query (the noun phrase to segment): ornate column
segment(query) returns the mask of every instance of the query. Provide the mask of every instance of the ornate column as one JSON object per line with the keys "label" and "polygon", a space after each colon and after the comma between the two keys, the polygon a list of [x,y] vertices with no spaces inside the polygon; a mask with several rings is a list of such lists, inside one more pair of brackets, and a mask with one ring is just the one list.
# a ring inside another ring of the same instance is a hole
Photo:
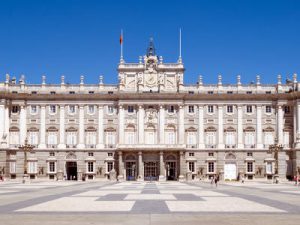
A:
{"label": "ornate column", "polygon": [[26,107],[25,105],[21,105],[20,108],[20,118],[19,122],[20,134],[20,144],[23,145],[24,145],[24,142],[27,136],[27,122]]}
{"label": "ornate column", "polygon": [[119,127],[118,133],[119,137],[118,135],[119,139],[119,144],[123,144],[124,142],[124,110],[123,105],[119,105],[119,113],[118,117],[119,115],[118,122],[119,120],[119,124],[118,128]]}
{"label": "ornate column", "polygon": [[257,113],[256,118],[256,131],[257,129],[256,135],[257,133],[256,138],[256,144],[257,142],[256,148],[263,148],[262,137],[262,123],[261,125],[262,119],[262,107],[261,105],[257,105],[256,108],[257,112],[255,113]]}
{"label": "ornate column", "polygon": [[179,169],[180,167],[179,175],[180,173],[179,177],[179,181],[183,182],[184,180],[185,182],[184,169],[184,164],[185,166],[184,159],[184,152],[182,151],[180,151],[180,162]]}
{"label": "ornate column", "polygon": [[138,153],[138,179],[139,181],[143,181],[144,179],[144,167],[142,159],[142,153],[140,150]]}
{"label": "ornate column", "polygon": [[199,105],[198,108],[198,139],[199,145],[198,143],[198,148],[202,149],[205,148],[204,137],[204,128],[203,123],[204,125],[203,116],[203,105]]}
{"label": "ornate column", "polygon": [[243,107],[242,105],[238,105],[237,107],[238,119],[238,124],[237,128],[238,134],[238,139],[237,148],[241,149],[244,148],[243,139]]}
{"label": "ornate column", "polygon": [[78,149],[83,149],[85,146],[84,137],[85,139],[84,124],[84,105],[80,105],[79,108],[79,142],[77,146]]}
{"label": "ornate column", "polygon": [[122,181],[124,178],[123,171],[124,173],[124,166],[122,156],[122,152],[120,151],[118,152],[119,166],[118,177],[118,181]]}
{"label": "ornate column", "polygon": [[225,147],[224,143],[223,139],[224,141],[224,137],[223,122],[223,107],[222,105],[218,105],[218,148],[221,149]]}
{"label": "ornate column", "polygon": [[283,144],[283,110],[281,105],[278,105],[277,108],[277,132],[278,144]]}
{"label": "ornate column", "polygon": [[46,108],[45,110],[46,106],[45,105],[41,105],[40,108],[40,142],[38,147],[41,148],[46,148]]}
{"label": "ornate column", "polygon": [[184,144],[184,140],[185,136],[184,131],[184,107],[183,105],[179,105],[179,109],[178,124],[178,144]]}
{"label": "ornate column", "polygon": [[144,144],[144,110],[143,105],[139,105],[138,112],[138,138],[139,144]]}
{"label": "ornate column", "polygon": [[159,181],[165,181],[166,179],[165,174],[166,174],[164,162],[163,157],[163,151],[160,151],[160,170]]}
{"label": "ornate column", "polygon": [[59,129],[59,143],[58,148],[66,148],[65,141],[65,105],[63,104],[59,106],[60,108],[60,112]]}
{"label": "ornate column", "polygon": [[165,120],[165,113],[164,106],[162,105],[158,106],[160,107],[159,112],[159,142],[160,144],[164,144],[165,143],[164,138],[164,134],[165,136],[164,132]]}
{"label": "ornate column", "polygon": [[99,105],[98,108],[98,141],[97,148],[99,149],[104,148],[104,136],[103,121],[104,123],[103,118],[104,113],[103,109],[103,105]]}

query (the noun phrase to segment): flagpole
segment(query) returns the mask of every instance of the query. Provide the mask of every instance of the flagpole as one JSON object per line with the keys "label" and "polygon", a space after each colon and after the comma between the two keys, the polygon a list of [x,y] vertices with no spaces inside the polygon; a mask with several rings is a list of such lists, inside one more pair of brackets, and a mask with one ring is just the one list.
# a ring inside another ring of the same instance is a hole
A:
{"label": "flagpole", "polygon": [[120,62],[122,63],[124,61],[123,58],[123,29],[121,29],[120,45]]}
{"label": "flagpole", "polygon": [[179,57],[178,62],[181,63],[182,63],[182,49],[180,48],[182,48],[181,44],[182,46],[181,41],[182,43],[181,36],[181,27],[179,30]]}

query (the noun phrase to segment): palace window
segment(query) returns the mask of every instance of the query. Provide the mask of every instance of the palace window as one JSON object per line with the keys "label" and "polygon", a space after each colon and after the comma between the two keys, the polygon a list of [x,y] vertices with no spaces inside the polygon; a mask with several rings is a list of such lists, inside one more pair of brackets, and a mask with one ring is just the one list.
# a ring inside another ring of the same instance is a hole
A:
{"label": "palace window", "polygon": [[254,169],[253,171],[253,162],[247,162],[247,172],[249,173],[253,173]]}
{"label": "palace window", "polygon": [[108,157],[113,157],[113,153],[112,152],[108,152],[110,153],[107,153]]}
{"label": "palace window", "polygon": [[211,91],[206,92],[209,94],[213,94],[215,92]]}
{"label": "palace window", "polygon": [[193,112],[194,114],[194,106],[188,106],[188,112],[192,114]]}
{"label": "palace window", "polygon": [[266,174],[273,174],[273,163],[271,162],[267,162],[266,165]]}
{"label": "palace window", "polygon": [[9,164],[10,168],[9,166],[10,172],[10,174],[15,174],[16,172],[16,162],[15,161],[11,161]]}
{"label": "palace window", "polygon": [[188,131],[187,134],[187,144],[190,145],[196,145],[196,132],[194,131]]}
{"label": "palace window", "polygon": [[10,145],[17,145],[21,144],[19,142],[19,129],[15,127],[14,127],[10,129],[10,133],[9,137],[10,141]]}
{"label": "palace window", "polygon": [[54,157],[55,156],[55,152],[51,152],[50,151],[49,156]]}
{"label": "palace window", "polygon": [[107,172],[108,172],[112,171],[113,167],[113,162],[107,162]]}
{"label": "palace window", "polygon": [[216,132],[214,131],[208,131],[206,132],[205,143],[207,147],[211,147],[215,146],[216,142]]}
{"label": "palace window", "polygon": [[28,173],[33,174],[37,173],[37,162],[35,161],[31,161],[29,162],[28,163]]}
{"label": "palace window", "polygon": [[28,140],[29,144],[34,145],[38,145],[38,131],[30,131],[28,135]]}
{"label": "palace window", "polygon": [[266,106],[265,110],[266,108],[266,113],[271,113],[272,111],[272,110],[271,106]]}
{"label": "palace window", "polygon": [[89,105],[88,108],[88,113],[90,114],[94,114],[95,110],[95,109],[94,105]]}
{"label": "palace window", "polygon": [[86,134],[86,145],[88,145],[88,147],[94,147],[96,144],[96,131],[87,131]]}
{"label": "palace window", "polygon": [[195,172],[195,162],[188,162],[188,165],[189,171],[194,172]]}
{"label": "palace window", "polygon": [[47,140],[49,141],[47,141],[48,145],[57,145],[57,132],[48,132],[48,136]]}
{"label": "palace window", "polygon": [[270,145],[274,144],[274,140],[273,131],[275,131],[271,128],[267,128],[266,130],[265,128],[264,135],[264,144],[268,146],[269,145]]}
{"label": "palace window", "polygon": [[128,113],[133,113],[134,111],[134,106],[130,105],[129,105],[127,109],[128,111]]}
{"label": "palace window", "polygon": [[283,142],[285,147],[289,147],[290,145],[290,132],[288,131],[284,131],[283,136]]}
{"label": "palace window", "polygon": [[112,105],[108,105],[110,106],[107,106],[107,113],[109,114],[113,114],[114,112],[114,107]]}
{"label": "palace window", "polygon": [[208,173],[214,173],[215,171],[215,163],[213,162],[208,162]]}
{"label": "palace window", "polygon": [[37,106],[35,105],[31,105],[30,110],[31,115],[32,114],[36,114],[37,112]]}
{"label": "palace window", "polygon": [[20,108],[19,106],[13,105],[11,110],[13,114],[14,113],[18,113]]}
{"label": "palace window", "polygon": [[236,144],[235,141],[235,132],[233,131],[226,131],[225,136],[225,145],[229,145],[231,146]]}
{"label": "palace window", "polygon": [[176,134],[175,127],[171,126],[168,126],[165,132],[165,138],[166,144],[175,144],[176,142]]}
{"label": "palace window", "polygon": [[50,162],[49,163],[49,172],[51,173],[55,173],[56,171],[56,162],[52,161]]}
{"label": "palace window", "polygon": [[284,112],[287,114],[291,113],[290,112],[290,107],[288,106],[284,106]]}
{"label": "palace window", "polygon": [[252,113],[252,105],[247,105],[246,110],[247,113]]}
{"label": "palace window", "polygon": [[213,157],[214,155],[214,153],[213,152],[209,152],[208,155],[209,157]]}
{"label": "palace window", "polygon": [[194,157],[195,155],[195,153],[193,152],[189,152],[189,157]]}
{"label": "palace window", "polygon": [[169,107],[168,105],[168,113],[174,113],[175,109],[174,105],[170,105]]}
{"label": "palace window", "polygon": [[69,145],[73,145],[73,146],[77,144],[77,132],[72,132],[68,131],[67,134],[67,143],[65,144]]}
{"label": "palace window", "polygon": [[76,113],[75,112],[75,105],[69,105],[68,110],[69,108],[69,113],[72,114]]}
{"label": "palace window", "polygon": [[253,155],[253,153],[251,152],[247,152],[247,156],[250,157],[254,156]]}
{"label": "palace window", "polygon": [[208,105],[207,109],[208,113],[214,113],[214,106],[212,105]]}
{"label": "palace window", "polygon": [[255,143],[255,132],[250,130],[248,131],[246,131],[245,134],[245,146],[250,147],[252,147]]}
{"label": "palace window", "polygon": [[49,111],[51,114],[55,114],[56,112],[56,105],[50,105],[49,107]]}
{"label": "palace window", "polygon": [[228,105],[227,108],[227,113],[233,113],[233,106],[232,105]]}
{"label": "palace window", "polygon": [[88,162],[87,165],[87,170],[89,173],[93,173],[94,171],[94,162]]}
{"label": "palace window", "polygon": [[105,137],[106,145],[110,146],[114,146],[115,144],[116,134],[115,130],[109,129],[110,130],[106,130],[105,135]]}

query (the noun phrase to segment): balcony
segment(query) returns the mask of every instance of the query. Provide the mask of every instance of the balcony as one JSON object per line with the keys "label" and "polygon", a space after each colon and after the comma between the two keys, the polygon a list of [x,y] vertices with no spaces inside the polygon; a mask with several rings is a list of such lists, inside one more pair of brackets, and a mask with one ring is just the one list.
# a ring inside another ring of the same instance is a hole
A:
{"label": "balcony", "polygon": [[57,144],[47,144],[47,148],[57,148]]}
{"label": "balcony", "polygon": [[205,148],[211,148],[209,149],[216,148],[216,145],[205,145]]}
{"label": "balcony", "polygon": [[246,143],[245,148],[255,148],[255,144],[247,144]]}
{"label": "balcony", "polygon": [[225,148],[233,149],[236,148],[236,145],[231,145],[225,144]]}
{"label": "balcony", "polygon": [[125,149],[130,149],[147,150],[183,150],[187,147],[186,146],[185,144],[119,144],[118,143],[117,148],[127,150]]}
{"label": "balcony", "polygon": [[76,148],[76,145],[72,144],[68,144],[67,143],[66,148]]}
{"label": "balcony", "polygon": [[87,143],[86,148],[96,148],[96,145],[94,144],[88,144]]}
{"label": "balcony", "polygon": [[188,144],[187,143],[186,148],[197,148],[197,145],[195,144]]}
{"label": "balcony", "polygon": [[116,144],[105,144],[105,148],[116,148]]}
{"label": "balcony", "polygon": [[9,147],[12,148],[19,148],[20,145],[18,144],[10,144]]}

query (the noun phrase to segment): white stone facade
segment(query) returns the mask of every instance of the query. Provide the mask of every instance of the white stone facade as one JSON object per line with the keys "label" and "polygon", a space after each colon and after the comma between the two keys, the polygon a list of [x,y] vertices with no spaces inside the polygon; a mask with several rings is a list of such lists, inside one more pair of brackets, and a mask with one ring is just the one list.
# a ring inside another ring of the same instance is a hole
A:
{"label": "white stone facade", "polygon": [[59,85],[46,84],[46,76],[42,77],[42,84],[26,84],[23,75],[18,83],[7,75],[5,82],[0,84],[0,171],[5,177],[13,179],[22,177],[24,160],[23,152],[19,150],[19,146],[24,144],[26,138],[35,147],[28,159],[28,171],[33,179],[47,178],[52,179],[80,179],[84,176],[88,179],[108,179],[115,168],[118,179],[137,180],[169,180],[206,179],[218,173],[223,179],[233,180],[242,175],[249,179],[270,178],[274,175],[275,160],[273,154],[267,153],[270,144],[274,144],[275,137],[284,148],[279,154],[279,178],[290,178],[300,172],[300,97],[299,93],[300,87],[295,74],[292,80],[283,84],[279,74],[277,84],[269,85],[261,84],[259,75],[255,83],[244,86],[241,82],[241,77],[237,75],[237,83],[232,85],[224,85],[220,74],[216,85],[204,85],[201,75],[196,85],[183,85],[184,66],[181,60],[176,63],[164,63],[162,57],[158,57],[151,41],[146,55],[136,63],[126,63],[122,60],[118,66],[119,85],[108,85],[103,83],[103,77],[99,76],[99,85],[84,84],[84,77],[80,76],[80,85],[65,84],[63,75]]}

